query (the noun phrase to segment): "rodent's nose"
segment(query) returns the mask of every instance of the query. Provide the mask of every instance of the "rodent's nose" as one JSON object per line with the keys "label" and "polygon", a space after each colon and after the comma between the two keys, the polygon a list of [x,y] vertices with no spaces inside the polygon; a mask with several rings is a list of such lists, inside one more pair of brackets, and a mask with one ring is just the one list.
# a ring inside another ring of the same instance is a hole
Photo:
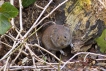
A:
{"label": "rodent's nose", "polygon": [[61,46],[64,46],[64,43],[61,43]]}

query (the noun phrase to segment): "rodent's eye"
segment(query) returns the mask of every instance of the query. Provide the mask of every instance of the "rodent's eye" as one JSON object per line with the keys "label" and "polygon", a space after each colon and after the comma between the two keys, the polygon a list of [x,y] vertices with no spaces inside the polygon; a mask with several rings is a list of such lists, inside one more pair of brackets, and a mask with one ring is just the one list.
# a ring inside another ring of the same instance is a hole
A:
{"label": "rodent's eye", "polygon": [[66,38],[66,36],[63,37]]}

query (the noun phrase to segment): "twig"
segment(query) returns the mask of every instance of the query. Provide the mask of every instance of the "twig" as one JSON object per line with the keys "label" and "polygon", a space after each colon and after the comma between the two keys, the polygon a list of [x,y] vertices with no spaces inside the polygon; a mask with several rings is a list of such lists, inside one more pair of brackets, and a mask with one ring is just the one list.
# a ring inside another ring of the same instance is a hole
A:
{"label": "twig", "polygon": [[44,8],[40,6],[35,3],[36,7],[37,7],[43,10]]}
{"label": "twig", "polygon": [[1,43],[11,48],[12,48],[12,46],[1,41],[0,42]]}
{"label": "twig", "polygon": [[0,69],[0,71],[2,71],[5,66],[1,66]]}
{"label": "twig", "polygon": [[106,71],[106,68],[100,67],[100,70],[102,71]]}
{"label": "twig", "polygon": [[[40,45],[39,37],[38,36],[37,32],[36,32],[36,36],[38,44]],[[36,28],[34,29],[36,30]]]}
{"label": "twig", "polygon": [[13,40],[13,41],[17,41],[14,36],[10,33],[7,35],[5,33],[5,37],[6,36]]}
{"label": "twig", "polygon": [[19,56],[22,52],[23,46],[20,50],[19,48],[19,53],[17,55],[14,60],[13,59],[10,65],[11,66],[14,62],[15,64],[15,62]]}
{"label": "twig", "polygon": [[86,62],[86,59],[89,54],[90,53],[86,54],[84,58],[84,62]]}
{"label": "twig", "polygon": [[27,56],[30,55],[24,51],[22,51],[23,54]]}
{"label": "twig", "polygon": [[35,71],[36,71],[35,59],[32,55],[33,67],[34,65],[35,69],[32,70]]}
{"label": "twig", "polygon": [[70,60],[74,59],[77,55],[84,54],[88,54],[86,55],[90,54],[89,55],[101,56],[106,57],[106,55],[99,54],[88,52],[81,52],[77,53],[64,63],[62,67],[60,68],[63,69],[64,68],[66,64],[69,64],[67,63],[71,61]]}
{"label": "twig", "polygon": [[4,70],[2,71],[7,71],[6,68],[7,70],[7,65],[9,61],[10,57],[8,57],[6,63],[4,67]]}
{"label": "twig", "polygon": [[102,59],[103,58],[99,59],[96,59],[96,61],[106,61],[106,58]]}
{"label": "twig", "polygon": [[22,0],[19,0],[19,9],[20,15],[19,13],[20,17],[19,15],[20,19],[20,32],[22,32],[23,28],[22,17],[22,7],[23,9],[22,4]]}
{"label": "twig", "polygon": [[106,3],[101,1],[101,0],[98,0],[103,6],[106,10],[106,5],[103,3]]}
{"label": "twig", "polygon": [[[11,20],[12,28],[14,29],[15,28],[14,19],[13,17]],[[10,0],[10,2],[13,6],[14,4],[14,0]]]}

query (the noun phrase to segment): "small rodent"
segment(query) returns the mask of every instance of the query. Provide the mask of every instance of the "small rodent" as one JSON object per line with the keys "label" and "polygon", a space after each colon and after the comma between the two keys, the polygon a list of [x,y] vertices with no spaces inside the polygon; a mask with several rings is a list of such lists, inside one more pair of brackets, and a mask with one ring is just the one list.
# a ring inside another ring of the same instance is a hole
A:
{"label": "small rodent", "polygon": [[42,42],[44,46],[47,50],[54,51],[58,51],[68,46],[69,45],[71,45],[72,39],[72,37],[71,32],[69,27],[62,25],[54,24],[46,28],[44,32],[43,33],[42,38]]}

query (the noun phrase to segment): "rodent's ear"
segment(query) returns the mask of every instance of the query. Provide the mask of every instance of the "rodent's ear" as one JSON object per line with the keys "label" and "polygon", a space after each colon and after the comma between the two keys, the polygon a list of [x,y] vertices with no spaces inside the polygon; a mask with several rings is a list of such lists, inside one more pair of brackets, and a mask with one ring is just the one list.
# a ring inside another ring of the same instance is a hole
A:
{"label": "rodent's ear", "polygon": [[45,22],[44,25],[51,25],[56,24],[56,23],[52,21],[47,21],[49,22]]}
{"label": "rodent's ear", "polygon": [[55,24],[56,24],[56,23],[52,21],[47,21],[49,22],[45,22],[43,25],[43,28],[47,28],[52,25]]}
{"label": "rodent's ear", "polygon": [[46,29],[50,26],[54,24],[56,24],[56,23],[52,21],[49,21],[44,23],[40,25],[39,24],[39,28],[41,26],[43,27],[39,30],[44,31],[46,30],[44,29]]}

